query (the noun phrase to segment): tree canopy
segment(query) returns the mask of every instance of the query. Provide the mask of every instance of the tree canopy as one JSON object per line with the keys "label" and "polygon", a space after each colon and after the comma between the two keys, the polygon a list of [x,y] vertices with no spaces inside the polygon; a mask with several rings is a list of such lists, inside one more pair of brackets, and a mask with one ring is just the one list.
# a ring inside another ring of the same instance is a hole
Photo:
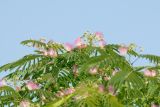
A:
{"label": "tree canopy", "polygon": [[[43,107],[41,106],[48,107],[159,107],[160,103],[160,56],[148,54],[142,54],[136,45],[132,44],[128,45],[120,44],[109,44],[104,40],[103,33],[99,32],[91,33],[86,31],[82,36],[77,38],[74,42],[74,44],[68,43],[63,44],[52,41],[46,41],[45,39],[35,40],[26,40],[21,42],[22,45],[24,45],[35,48],[34,54],[30,54],[25,56],[18,60],[4,65],[0,67],[0,72],[10,71],[10,73],[6,76],[0,80],[0,106],[4,107]],[[142,59],[148,60],[149,63],[147,65],[143,65],[135,66],[134,63],[138,60],[144,60]]]}

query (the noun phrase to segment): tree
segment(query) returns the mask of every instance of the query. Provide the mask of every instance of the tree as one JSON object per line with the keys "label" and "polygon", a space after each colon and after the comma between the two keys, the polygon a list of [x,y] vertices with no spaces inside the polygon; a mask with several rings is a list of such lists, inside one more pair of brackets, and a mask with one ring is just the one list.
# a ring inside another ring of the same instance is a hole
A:
{"label": "tree", "polygon": [[[49,107],[125,107],[123,106],[130,107],[158,107],[158,104],[160,104],[160,67],[159,65],[160,61],[160,57],[155,55],[146,54],[142,54],[136,51],[136,47],[133,43],[128,46],[124,45],[110,44],[106,44],[101,32],[92,33],[86,32],[83,36],[76,39],[74,45],[67,43],[63,44],[57,43],[53,41],[48,41],[48,43],[45,39],[35,40],[26,40],[21,42],[21,44],[29,46],[36,48],[35,53],[27,55],[20,59],[14,62],[1,66],[0,69],[1,72],[10,71],[10,73],[2,79],[0,81],[0,105],[9,107],[13,106],[28,107],[42,107],[40,106]],[[138,60],[145,59],[149,61],[149,66],[135,66],[134,63]]]}

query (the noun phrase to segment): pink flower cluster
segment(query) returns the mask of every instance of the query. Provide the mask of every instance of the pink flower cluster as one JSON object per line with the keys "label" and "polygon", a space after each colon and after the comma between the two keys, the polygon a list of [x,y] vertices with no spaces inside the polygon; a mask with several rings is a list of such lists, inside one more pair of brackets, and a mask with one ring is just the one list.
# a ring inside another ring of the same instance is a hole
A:
{"label": "pink flower cluster", "polygon": [[20,107],[30,107],[30,102],[26,100],[24,100],[20,102]]}
{"label": "pink flower cluster", "polygon": [[0,87],[2,87],[6,85],[6,81],[2,79],[0,79]]}
{"label": "pink flower cluster", "polygon": [[101,41],[104,40],[103,33],[101,32],[95,32],[95,33],[97,40]]}
{"label": "pink flower cluster", "polygon": [[[67,51],[71,51],[75,48],[73,47],[76,47],[80,49],[88,47],[87,46],[83,41],[81,37],[79,37],[74,41],[74,45],[73,45],[69,43],[65,43],[64,46],[65,50]],[[105,48],[103,47],[107,44],[106,43],[104,40],[103,33],[99,32],[95,32],[95,36],[96,38],[99,42],[99,47],[101,48]]]}
{"label": "pink flower cluster", "polygon": [[144,71],[144,75],[148,77],[155,77],[156,75],[156,71],[155,70],[151,70],[147,69]]}
{"label": "pink flower cluster", "polygon": [[29,83],[28,81],[26,85],[29,90],[34,90],[39,89],[39,86],[35,83],[31,81],[29,81]]}
{"label": "pink flower cluster", "polygon": [[59,90],[56,94],[57,97],[62,97],[68,95],[69,95],[75,92],[75,89],[73,88],[68,88],[68,89],[60,91]]}
{"label": "pink flower cluster", "polygon": [[152,104],[151,107],[160,107],[160,105],[154,104]]}
{"label": "pink flower cluster", "polygon": [[106,44],[105,40],[104,39],[103,33],[101,32],[95,32],[95,36],[96,38],[99,42],[100,49],[101,47],[103,49]]}
{"label": "pink flower cluster", "polygon": [[74,48],[72,44],[68,43],[66,43],[65,42],[64,47],[67,51],[72,51],[73,47]]}
{"label": "pink flower cluster", "polygon": [[64,93],[66,95],[67,95],[71,94],[75,92],[75,89],[73,88],[69,88],[65,90]]}
{"label": "pink flower cluster", "polygon": [[83,45],[83,43],[81,37],[78,37],[75,41],[75,45],[78,47]]}
{"label": "pink flower cluster", "polygon": [[57,52],[55,50],[51,48],[52,49],[46,50],[43,51],[43,55],[53,57],[57,57]]}
{"label": "pink flower cluster", "polygon": [[120,46],[122,47],[119,47],[118,52],[119,50],[120,55],[124,56],[125,55],[126,55],[128,51],[128,47],[124,46]]}
{"label": "pink flower cluster", "polygon": [[90,74],[93,75],[97,74],[98,71],[97,67],[91,67],[89,71]]}
{"label": "pink flower cluster", "polygon": [[87,47],[86,46],[82,41],[81,37],[79,37],[75,40],[74,44],[75,45],[73,45],[69,43],[65,43],[64,46],[65,50],[69,52],[73,50],[75,48],[73,47],[78,47],[79,49],[83,48]]}
{"label": "pink flower cluster", "polygon": [[116,93],[114,88],[111,84],[108,88],[109,93],[111,93],[113,95],[117,94]]}
{"label": "pink flower cluster", "polygon": [[99,85],[98,88],[99,92],[104,92],[105,90],[105,88],[103,84]]}

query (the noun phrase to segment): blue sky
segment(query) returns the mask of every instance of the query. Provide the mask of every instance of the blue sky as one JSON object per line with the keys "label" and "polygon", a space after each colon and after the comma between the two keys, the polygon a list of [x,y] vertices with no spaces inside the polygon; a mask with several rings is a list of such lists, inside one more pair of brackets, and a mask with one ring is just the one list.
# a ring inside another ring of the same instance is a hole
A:
{"label": "blue sky", "polygon": [[144,53],[148,53],[160,55],[160,18],[160,0],[0,0],[0,50],[1,48],[0,57],[0,66],[4,64],[18,59],[32,51],[30,48],[22,46],[19,43],[23,40],[33,38],[37,39],[41,37],[45,37],[51,39],[61,42],[68,42],[72,41],[77,37],[83,34],[87,30],[92,32],[99,31],[104,32],[107,43],[135,43],[145,49]]}

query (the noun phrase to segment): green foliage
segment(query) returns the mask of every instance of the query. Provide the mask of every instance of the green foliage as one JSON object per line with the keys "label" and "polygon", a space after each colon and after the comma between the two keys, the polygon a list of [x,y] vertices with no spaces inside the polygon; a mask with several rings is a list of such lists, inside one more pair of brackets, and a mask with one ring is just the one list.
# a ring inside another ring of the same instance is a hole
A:
{"label": "green foliage", "polygon": [[[160,67],[159,65],[160,61],[160,57],[155,55],[143,54],[136,51],[136,47],[132,44],[128,46],[119,45],[115,44],[101,44],[105,42],[104,41],[103,35],[92,34],[87,32],[78,40],[76,40],[80,43],[76,43],[74,48],[69,45],[62,44],[51,41],[46,42],[44,39],[38,40],[28,40],[21,42],[21,44],[36,48],[35,53],[27,55],[20,59],[14,62],[6,64],[0,67],[0,72],[10,71],[10,73],[2,79],[8,83],[4,84],[0,79],[0,106],[4,107],[5,106],[11,107],[22,106],[22,102],[27,101],[30,103],[30,106],[37,107],[42,107],[40,106],[49,107],[149,107],[153,104],[160,104]],[[145,59],[149,61],[148,66],[134,66],[134,63],[136,63],[137,59]],[[28,84],[31,80],[33,84]],[[126,55],[121,55],[126,52]]]}
{"label": "green foliage", "polygon": [[18,105],[19,103],[19,99],[22,97],[18,94],[20,93],[18,93],[12,88],[8,86],[3,86],[5,87],[0,87],[0,97],[1,95],[0,100],[0,105],[6,105],[11,106],[14,102],[14,105]]}

